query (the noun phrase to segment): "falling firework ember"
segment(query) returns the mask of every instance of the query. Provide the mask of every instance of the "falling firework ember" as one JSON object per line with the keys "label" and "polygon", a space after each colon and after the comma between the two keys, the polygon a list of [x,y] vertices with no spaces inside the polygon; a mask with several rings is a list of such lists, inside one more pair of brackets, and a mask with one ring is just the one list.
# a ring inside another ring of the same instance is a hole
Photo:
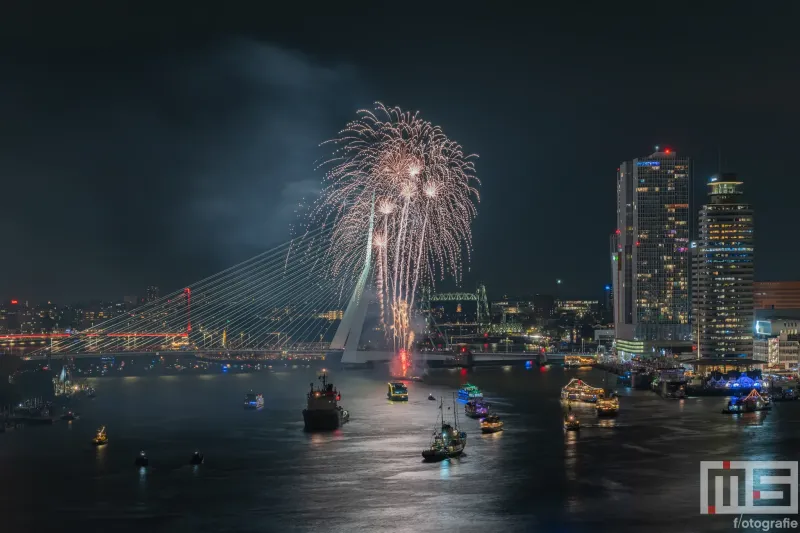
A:
{"label": "falling firework ember", "polygon": [[332,275],[358,273],[363,269],[372,232],[374,282],[383,322],[387,331],[392,333],[396,349],[408,350],[414,341],[411,322],[417,290],[449,275],[460,282],[465,251],[468,261],[471,242],[471,223],[476,215],[476,203],[479,199],[473,159],[477,156],[464,154],[460,145],[446,137],[440,128],[419,118],[418,114],[376,104],[375,111],[361,110],[358,119],[348,124],[337,138],[328,142],[336,147],[334,154],[326,163],[325,188],[313,214],[319,223],[332,226],[332,240],[329,250]]}

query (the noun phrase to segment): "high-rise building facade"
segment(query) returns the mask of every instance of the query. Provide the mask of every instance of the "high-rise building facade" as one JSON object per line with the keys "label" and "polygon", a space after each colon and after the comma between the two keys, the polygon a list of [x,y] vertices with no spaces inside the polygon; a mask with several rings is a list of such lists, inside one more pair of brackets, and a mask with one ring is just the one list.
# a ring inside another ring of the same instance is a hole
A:
{"label": "high-rise building facade", "polygon": [[635,355],[650,355],[663,350],[682,351],[691,345],[689,278],[690,266],[690,208],[691,177],[690,158],[680,156],[668,148],[645,157],[623,162],[617,172],[617,228],[611,238],[611,256],[613,283],[614,320],[617,339],[617,351]]}
{"label": "high-rise building facade", "polygon": [[753,351],[754,307],[754,237],[753,211],[750,205],[743,203],[742,184],[734,174],[721,174],[710,179],[709,186],[709,203],[701,208],[699,215],[698,240],[693,249],[693,325],[700,358],[733,356],[752,357]]}

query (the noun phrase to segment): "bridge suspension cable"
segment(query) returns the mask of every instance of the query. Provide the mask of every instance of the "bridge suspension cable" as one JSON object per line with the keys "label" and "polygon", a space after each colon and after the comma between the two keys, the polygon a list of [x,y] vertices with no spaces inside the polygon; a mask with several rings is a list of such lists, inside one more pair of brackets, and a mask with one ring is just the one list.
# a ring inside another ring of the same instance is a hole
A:
{"label": "bridge suspension cable", "polygon": [[274,351],[318,349],[330,342],[335,326],[340,322],[346,305],[357,282],[357,275],[340,275],[333,279],[330,266],[331,256],[325,244],[330,242],[330,227],[320,227],[296,239],[284,243],[238,264],[133,310],[63,339],[54,340],[50,350],[55,354],[105,353],[191,349],[222,350],[226,349]]}

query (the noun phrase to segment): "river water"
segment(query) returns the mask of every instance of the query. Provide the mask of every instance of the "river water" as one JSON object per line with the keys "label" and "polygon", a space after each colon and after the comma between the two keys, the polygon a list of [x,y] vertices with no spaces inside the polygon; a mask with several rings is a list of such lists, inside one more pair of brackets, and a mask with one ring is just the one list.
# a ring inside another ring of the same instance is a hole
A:
{"label": "river water", "polygon": [[[590,407],[575,407],[585,427],[578,433],[563,433],[559,389],[574,375],[602,387],[605,375],[594,370],[491,369],[467,375],[459,371],[438,371],[427,383],[410,383],[408,404],[387,402],[385,371],[331,371],[330,378],[342,392],[342,405],[351,412],[351,422],[334,434],[305,434],[301,415],[309,382],[316,380],[315,368],[287,368],[259,373],[100,378],[93,381],[99,396],[79,404],[80,420],[0,434],[0,530],[14,532],[71,531],[147,532],[422,531],[729,531],[733,517],[699,515],[699,460],[797,460],[800,447],[800,402],[779,404],[772,412],[731,417],[720,414],[723,398],[692,398],[681,401],[664,400],[649,392],[620,390],[622,411],[615,420],[597,421]],[[507,423],[505,432],[481,436],[477,421],[461,417],[462,427],[469,435],[465,457],[437,464],[422,463],[420,452],[429,443],[439,403],[427,400],[428,393],[447,398],[467,379],[484,389],[488,401]],[[243,410],[243,395],[251,389],[264,394],[267,404],[262,411]],[[96,427],[107,424],[110,444],[96,449],[89,444]],[[141,448],[147,450],[151,466],[144,472],[132,464]],[[205,453],[206,465],[189,467],[188,458],[197,447]]]}

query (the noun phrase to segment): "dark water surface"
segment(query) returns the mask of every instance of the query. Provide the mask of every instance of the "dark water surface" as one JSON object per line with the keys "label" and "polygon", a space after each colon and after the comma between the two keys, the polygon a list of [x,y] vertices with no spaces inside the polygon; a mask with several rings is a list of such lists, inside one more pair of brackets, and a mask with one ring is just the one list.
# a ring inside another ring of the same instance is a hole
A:
{"label": "dark water surface", "polygon": [[[351,423],[333,434],[304,434],[301,413],[308,384],[317,376],[314,368],[265,373],[95,379],[98,399],[81,403],[79,421],[0,434],[0,531],[19,532],[66,531],[150,532],[391,531],[439,532],[452,531],[730,531],[732,517],[699,515],[699,460],[797,460],[800,449],[800,402],[778,404],[772,412],[733,417],[720,415],[724,400],[710,397],[668,402],[648,392],[622,392],[620,417],[598,422],[589,406],[576,409],[586,427],[579,434],[563,432],[559,390],[574,374],[602,387],[604,375],[596,371],[479,370],[468,379],[484,389],[488,400],[506,422],[506,432],[481,436],[477,421],[461,417],[469,441],[464,458],[436,464],[421,463],[421,450],[428,444],[438,403],[426,400],[428,393],[447,397],[467,378],[459,372],[441,371],[428,383],[410,383],[408,404],[386,401],[386,377],[382,371],[333,371],[330,378],[343,393],[341,404],[352,413]],[[266,408],[257,412],[242,409],[243,395],[251,389],[265,394]],[[111,443],[97,450],[89,444],[95,429],[104,423]],[[145,472],[132,464],[140,449],[147,450],[151,466]],[[187,464],[196,447],[206,454],[206,464],[196,468]]]}

